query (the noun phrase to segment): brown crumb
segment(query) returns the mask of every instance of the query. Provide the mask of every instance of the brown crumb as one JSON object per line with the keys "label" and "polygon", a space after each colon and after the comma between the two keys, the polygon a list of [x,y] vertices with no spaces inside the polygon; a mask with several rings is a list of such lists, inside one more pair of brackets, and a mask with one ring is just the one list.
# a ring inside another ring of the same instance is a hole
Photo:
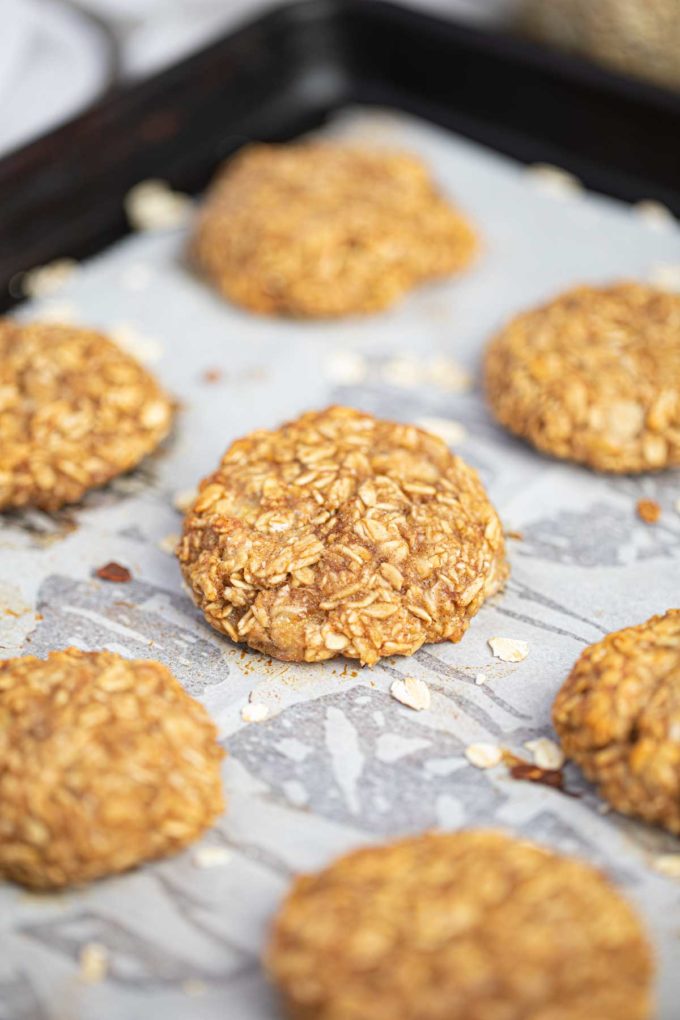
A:
{"label": "brown crumb", "polygon": [[657,501],[649,499],[640,499],[637,503],[636,508],[638,516],[646,523],[651,524],[655,523],[661,518],[661,508]]}
{"label": "brown crumb", "polygon": [[564,786],[564,777],[562,769],[544,768],[520,758],[513,753],[506,750],[503,754],[503,760],[507,767],[510,775],[514,779],[542,784],[566,793]]}
{"label": "brown crumb", "polygon": [[202,381],[207,384],[214,384],[223,380],[223,370],[217,366],[204,370],[201,376]]}
{"label": "brown crumb", "polygon": [[522,531],[514,530],[509,530],[505,532],[505,536],[511,540],[520,541],[524,541],[524,535]]}
{"label": "brown crumb", "polygon": [[116,583],[122,583],[129,582],[132,578],[132,572],[126,567],[113,561],[111,561],[95,570],[95,576],[103,580]]}

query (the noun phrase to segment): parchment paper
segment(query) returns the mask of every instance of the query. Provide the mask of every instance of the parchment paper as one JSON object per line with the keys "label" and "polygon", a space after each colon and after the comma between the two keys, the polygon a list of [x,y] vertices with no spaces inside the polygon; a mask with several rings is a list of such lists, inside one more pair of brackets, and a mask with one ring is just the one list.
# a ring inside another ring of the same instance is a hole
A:
{"label": "parchment paper", "polygon": [[[485,772],[468,765],[463,752],[468,743],[487,739],[528,757],[523,741],[551,733],[549,715],[554,695],[582,648],[611,631],[680,604],[680,473],[632,479],[604,477],[542,457],[495,427],[477,389],[457,395],[426,381],[414,386],[395,385],[388,364],[398,355],[426,367],[434,357],[450,357],[476,375],[483,342],[509,315],[576,282],[648,277],[660,264],[680,262],[680,233],[674,225],[652,226],[624,205],[589,194],[557,197],[538,186],[520,165],[415,120],[385,112],[351,111],[330,126],[331,133],[413,150],[429,161],[441,185],[475,218],[486,242],[479,266],[456,280],[422,288],[387,314],[331,323],[294,323],[253,316],[224,304],[183,265],[184,229],[133,236],[82,267],[57,296],[21,310],[21,316],[72,314],[77,321],[142,335],[154,370],[183,403],[174,439],[141,469],[53,522],[39,512],[7,517],[0,526],[0,604],[17,616],[0,612],[0,655],[39,654],[71,644],[163,660],[215,717],[229,754],[224,769],[229,811],[201,844],[229,848],[230,858],[216,867],[199,867],[193,852],[61,896],[32,896],[9,884],[0,886],[0,1020],[272,1020],[280,1014],[258,964],[269,922],[295,871],[317,868],[353,846],[431,827],[502,826],[589,860],[607,870],[642,912],[659,953],[659,1020],[680,1018],[680,883],[653,870],[655,855],[680,852],[677,839],[602,810],[602,803],[571,766],[567,783],[581,798],[509,778],[505,767]],[[363,671],[340,660],[320,665],[289,665],[235,647],[207,626],[180,583],[178,564],[158,543],[181,528],[173,497],[212,470],[229,441],[256,427],[267,427],[329,402],[344,402],[392,419],[452,418],[468,432],[458,449],[480,472],[507,528],[522,530],[525,540],[508,542],[513,574],[505,592],[483,608],[460,645],[426,646],[411,659],[395,658]],[[388,695],[393,678],[410,675],[425,678],[433,693],[431,712],[415,713]],[[105,945],[110,960],[107,980],[90,986],[80,979],[79,953],[91,941]],[[492,658],[486,638],[497,635],[521,638],[531,646],[527,660],[513,665]],[[111,559],[131,567],[133,582],[118,586],[93,579],[92,570]],[[642,495],[660,501],[664,515],[655,527],[638,520],[634,505]],[[240,713],[250,694],[271,709],[265,723],[245,725]],[[339,369],[348,351],[362,356],[368,369],[348,385]],[[208,384],[203,372],[220,368],[223,379]]]}

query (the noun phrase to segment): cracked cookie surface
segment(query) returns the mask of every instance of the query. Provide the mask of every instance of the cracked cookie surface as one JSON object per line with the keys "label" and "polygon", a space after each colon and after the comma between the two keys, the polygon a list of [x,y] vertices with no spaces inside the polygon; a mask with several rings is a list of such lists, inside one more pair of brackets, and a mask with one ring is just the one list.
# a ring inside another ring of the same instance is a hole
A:
{"label": "cracked cookie surface", "polygon": [[0,875],[35,889],[52,889],[87,882],[181,850],[212,824],[224,807],[220,770],[223,753],[217,741],[216,728],[203,707],[189,696],[164,665],[154,661],[129,660],[110,652],[83,652],[74,648],[50,653],[45,661],[31,656],[0,661]]}
{"label": "cracked cookie surface", "polygon": [[292,1020],[477,1020],[646,1020],[650,1015],[651,956],[644,933],[632,909],[602,875],[584,863],[496,832],[472,830],[449,834],[426,834],[350,853],[317,874],[298,877],[276,917],[266,962]]}
{"label": "cracked cookie surface", "polygon": [[600,793],[617,810],[663,827],[680,836],[680,609],[675,609],[639,625],[613,632],[583,652],[557,696],[553,709],[553,721],[565,753],[579,764],[587,778],[597,784]]}
{"label": "cracked cookie surface", "polygon": [[287,145],[251,145],[227,163],[208,192],[189,251],[197,268],[229,299],[256,312],[295,317],[328,317],[377,311],[388,306],[421,281],[446,276],[467,267],[478,247],[473,228],[437,191],[425,166],[412,155],[327,143],[306,143]]}
{"label": "cracked cookie surface", "polygon": [[0,509],[34,506],[50,512],[80,500],[89,489],[102,486],[116,476],[130,470],[157,447],[170,430],[173,411],[171,402],[151,374],[137,361],[104,336],[92,330],[48,323],[22,324],[6,319],[0,321]]}
{"label": "cracked cookie surface", "polygon": [[623,473],[657,470],[680,464],[680,296],[635,283],[622,283],[602,288],[584,286],[568,291],[545,305],[515,317],[489,344],[485,357],[485,384],[487,399],[498,421],[512,432],[554,457],[576,461],[601,471]]}
{"label": "cracked cookie surface", "polygon": [[507,575],[501,524],[475,472],[450,451],[442,440],[413,426],[384,421],[346,407],[332,407],[320,412],[310,412],[274,431],[259,430],[231,444],[216,472],[202,482],[197,500],[186,517],[178,553],[184,576],[209,623],[233,639],[281,659],[316,662],[341,654],[371,665],[383,656],[411,654],[426,642],[458,641],[485,599],[500,589]]}

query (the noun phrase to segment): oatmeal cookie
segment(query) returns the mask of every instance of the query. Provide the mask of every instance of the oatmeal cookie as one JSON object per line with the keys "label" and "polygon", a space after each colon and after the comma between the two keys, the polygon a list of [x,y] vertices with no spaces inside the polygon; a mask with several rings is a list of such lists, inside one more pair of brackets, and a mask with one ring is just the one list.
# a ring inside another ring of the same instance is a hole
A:
{"label": "oatmeal cookie", "polygon": [[227,163],[208,193],[189,252],[198,269],[229,299],[256,312],[297,317],[327,317],[372,312],[387,307],[418,282],[458,272],[470,263],[477,249],[476,235],[466,220],[437,191],[425,166],[414,156],[379,150],[365,150],[340,144],[306,143],[286,145],[252,145]]}
{"label": "oatmeal cookie", "polygon": [[488,401],[499,422],[543,451],[557,457],[579,462],[601,471],[624,473],[657,470],[680,464],[680,296],[635,283],[622,283],[604,288],[581,286],[513,319],[489,345],[485,360],[485,382]]}
{"label": "oatmeal cookie", "polygon": [[197,500],[187,516],[178,553],[184,576],[209,623],[232,638],[282,660],[319,661],[341,654],[371,665],[383,656],[413,654],[424,642],[459,641],[484,599],[499,590],[507,574],[501,525],[477,476],[442,440],[413,426],[388,422],[342,406],[309,413],[275,431],[257,431],[231,444],[216,472],[202,482]]}
{"label": "oatmeal cookie", "polygon": [[642,1020],[650,1016],[651,955],[647,942],[633,911],[603,876],[586,864],[496,832],[471,830],[450,834],[427,834],[351,853],[319,873],[297,878],[276,919],[266,961],[292,1020],[526,1020]]}
{"label": "oatmeal cookie", "polygon": [[101,334],[84,328],[43,323],[25,325],[5,318],[0,321],[0,510],[31,505],[49,511],[80,500],[87,490],[105,484],[114,477],[133,468],[162,441],[170,429],[173,404],[154,379],[140,364]]}
{"label": "oatmeal cookie", "polygon": [[553,709],[553,721],[565,753],[580,765],[588,779],[596,783],[602,796],[618,811],[664,827],[680,836],[680,609],[673,609],[642,624],[612,633],[583,652],[557,696]]}
{"label": "oatmeal cookie", "polygon": [[179,851],[210,826],[224,808],[219,765],[224,754],[216,740],[216,729],[202,705],[190,698],[169,671],[159,662],[129,660],[107,651],[87,653],[74,648],[50,653],[46,661],[30,656],[0,661],[0,876],[39,890],[79,884]]}

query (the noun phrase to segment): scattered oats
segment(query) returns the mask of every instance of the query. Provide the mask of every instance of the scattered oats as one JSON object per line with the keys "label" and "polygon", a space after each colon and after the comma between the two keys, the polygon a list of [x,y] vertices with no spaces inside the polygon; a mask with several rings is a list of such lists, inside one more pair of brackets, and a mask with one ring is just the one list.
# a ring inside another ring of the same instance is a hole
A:
{"label": "scattered oats", "polygon": [[194,503],[198,495],[198,490],[194,488],[177,491],[173,499],[173,503],[176,509],[183,513],[186,513]]}
{"label": "scattered oats", "polygon": [[199,868],[206,869],[223,866],[231,860],[232,855],[230,850],[225,847],[214,845],[207,845],[196,849],[192,856],[193,863]]}
{"label": "scattered oats", "polygon": [[546,193],[558,198],[563,198],[574,194],[584,189],[581,183],[576,176],[565,170],[554,165],[543,163],[537,163],[527,167],[525,172],[533,184]]}
{"label": "scattered oats", "polygon": [[92,942],[83,946],[80,952],[80,980],[87,984],[96,984],[101,982],[107,977],[109,956],[106,947],[98,943]]}
{"label": "scattered oats", "polygon": [[611,813],[612,809],[610,805],[606,803],[601,803],[597,806],[597,810],[600,815],[606,815]]}
{"label": "scattered oats", "polygon": [[670,226],[675,224],[675,218],[670,209],[660,202],[653,200],[643,200],[633,204],[632,208],[634,213],[648,225],[655,229],[666,229]]}
{"label": "scattered oats", "polygon": [[649,281],[655,286],[663,290],[680,293],[680,264],[663,263],[653,267],[649,275]]}
{"label": "scattered oats", "polygon": [[449,392],[460,393],[470,390],[472,386],[472,378],[468,372],[454,360],[447,357],[440,356],[429,360],[426,365],[427,378],[431,385],[439,389]]}
{"label": "scattered oats", "polygon": [[326,374],[333,381],[342,385],[349,385],[358,384],[365,380],[368,372],[368,366],[365,358],[359,353],[346,350],[337,350],[332,352],[326,363]]}
{"label": "scattered oats", "polygon": [[481,686],[485,684],[487,680],[487,677],[485,673],[478,673],[475,677],[475,681],[476,685]]}
{"label": "scattered oats", "polygon": [[506,662],[519,662],[527,657],[529,649],[527,642],[517,639],[502,637],[494,637],[487,640],[494,656]]}
{"label": "scattered oats", "polygon": [[163,537],[158,543],[158,545],[161,550],[169,555],[174,555],[181,536],[176,533],[170,533]]}
{"label": "scattered oats", "polygon": [[430,691],[425,682],[415,677],[407,677],[393,681],[390,689],[391,695],[401,703],[418,711],[430,709],[431,700]]}
{"label": "scattered oats", "polygon": [[22,289],[25,295],[30,298],[39,298],[51,295],[60,289],[77,268],[78,264],[73,258],[62,258],[27,271],[22,277]]}
{"label": "scattered oats", "polygon": [[244,722],[251,723],[256,723],[264,721],[269,716],[269,706],[260,702],[249,702],[241,709],[241,716]]}
{"label": "scattered oats", "polygon": [[464,442],[467,436],[467,432],[464,426],[460,423],[452,419],[439,418],[435,417],[424,417],[416,420],[415,424],[421,428],[437,436],[450,446],[456,446]]}
{"label": "scattered oats", "polygon": [[403,355],[389,360],[381,366],[381,375],[384,381],[399,388],[414,388],[421,384],[426,378],[422,362],[416,358],[408,355]]}
{"label": "scattered oats", "polygon": [[667,877],[680,879],[680,853],[674,853],[672,854],[664,854],[656,856],[652,861],[652,867],[659,873]]}
{"label": "scattered oats", "polygon": [[78,321],[79,315],[77,307],[72,302],[64,301],[48,301],[40,305],[35,314],[35,320],[50,323],[64,324],[65,325],[72,324]]}
{"label": "scattered oats", "polygon": [[196,979],[190,979],[182,982],[181,988],[186,995],[193,997],[198,997],[203,995],[207,992],[207,987],[205,983]]}
{"label": "scattered oats", "polygon": [[674,508],[676,512],[676,513],[680,514],[680,498],[678,498],[674,503]]}
{"label": "scattered oats", "polygon": [[528,741],[524,743],[525,748],[531,752],[535,764],[540,768],[546,770],[558,770],[563,766],[565,759],[564,753],[559,745],[554,741],[545,737],[541,737],[536,739]]}
{"label": "scattered oats", "polygon": [[124,201],[125,210],[132,229],[140,231],[149,231],[167,229],[183,225],[187,220],[192,207],[192,202],[189,196],[172,190],[167,182],[157,179],[149,179],[134,186],[127,194]]}
{"label": "scattered oats", "polygon": [[116,343],[143,364],[150,364],[159,361],[163,354],[163,346],[158,340],[141,334],[137,329],[129,324],[125,323],[114,327],[109,334]]}
{"label": "scattered oats", "polygon": [[474,766],[481,769],[489,769],[498,765],[502,759],[502,749],[497,745],[485,742],[479,742],[468,746],[465,750],[465,755],[468,761]]}
{"label": "scattered oats", "polygon": [[637,502],[636,507],[637,513],[641,520],[648,524],[654,524],[661,518],[661,507],[656,501],[649,499],[642,499]]}

